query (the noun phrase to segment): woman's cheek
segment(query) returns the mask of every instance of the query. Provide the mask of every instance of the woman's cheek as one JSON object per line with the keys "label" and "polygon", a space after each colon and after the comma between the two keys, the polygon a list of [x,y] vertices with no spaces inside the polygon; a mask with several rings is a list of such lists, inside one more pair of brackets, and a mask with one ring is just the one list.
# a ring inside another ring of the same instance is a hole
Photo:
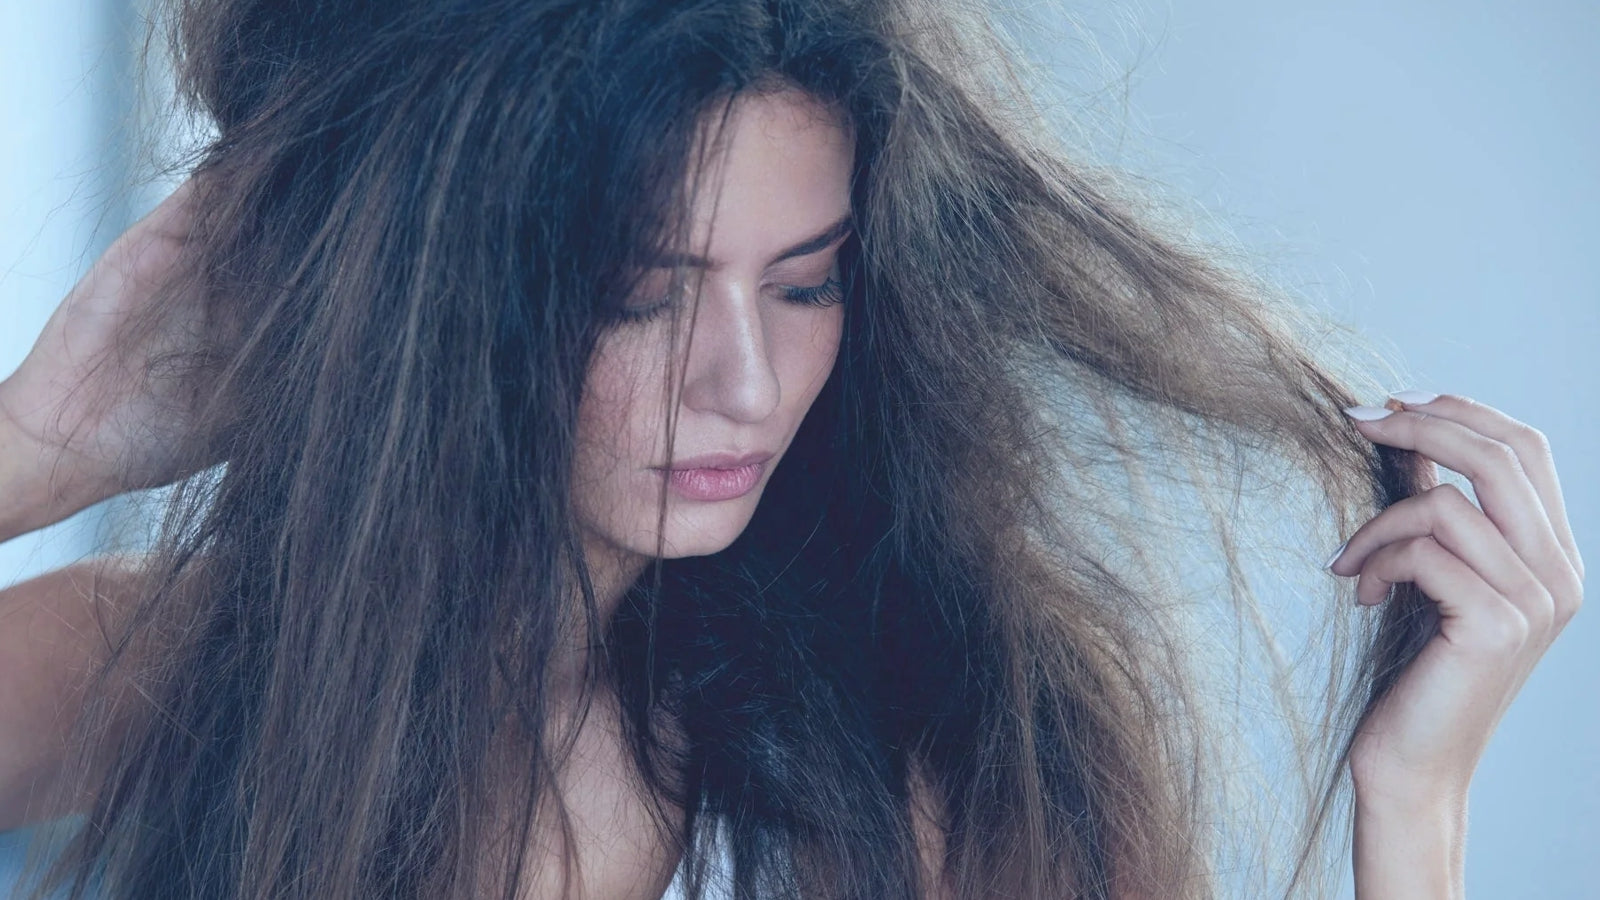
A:
{"label": "woman's cheek", "polygon": [[822,311],[827,315],[818,315],[811,342],[814,371],[817,377],[816,388],[820,390],[821,382],[826,380],[836,362],[842,338],[844,323],[844,310],[842,304],[837,304]]}
{"label": "woman's cheek", "polygon": [[629,363],[624,340],[605,339],[592,359],[579,405],[577,441],[580,455],[580,465],[590,470],[630,457],[630,422],[636,405],[638,374]]}

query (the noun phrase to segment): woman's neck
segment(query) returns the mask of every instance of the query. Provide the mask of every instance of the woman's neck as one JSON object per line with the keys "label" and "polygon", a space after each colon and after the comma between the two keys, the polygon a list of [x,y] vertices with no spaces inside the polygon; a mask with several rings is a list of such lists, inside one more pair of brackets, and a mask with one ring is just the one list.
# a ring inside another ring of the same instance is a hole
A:
{"label": "woman's neck", "polygon": [[[582,546],[595,601],[599,636],[604,634],[624,595],[650,564],[649,558],[586,537]],[[591,655],[594,651],[579,601],[568,606],[574,615],[565,625],[563,633],[558,640],[549,664],[550,687],[557,697],[575,697],[587,678]]]}

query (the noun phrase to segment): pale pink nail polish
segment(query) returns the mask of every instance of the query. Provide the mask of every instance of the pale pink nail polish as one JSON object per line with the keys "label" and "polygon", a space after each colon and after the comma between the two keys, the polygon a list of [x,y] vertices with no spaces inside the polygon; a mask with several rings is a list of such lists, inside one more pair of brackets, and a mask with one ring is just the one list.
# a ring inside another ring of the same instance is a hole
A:
{"label": "pale pink nail polish", "polygon": [[1409,406],[1422,405],[1429,403],[1438,398],[1439,394],[1418,390],[1408,389],[1392,393],[1388,396]]}
{"label": "pale pink nail polish", "polygon": [[1323,567],[1324,570],[1331,570],[1332,565],[1338,560],[1348,546],[1349,539],[1346,539],[1332,554]]}
{"label": "pale pink nail polish", "polygon": [[1384,408],[1360,405],[1346,408],[1342,411],[1352,418],[1359,421],[1376,421],[1387,417],[1393,414],[1393,410]]}

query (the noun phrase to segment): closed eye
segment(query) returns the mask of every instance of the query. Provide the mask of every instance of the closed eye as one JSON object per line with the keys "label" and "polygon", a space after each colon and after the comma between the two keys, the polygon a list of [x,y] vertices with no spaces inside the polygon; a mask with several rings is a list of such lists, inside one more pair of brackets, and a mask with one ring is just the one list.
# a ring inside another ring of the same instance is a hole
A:
{"label": "closed eye", "polygon": [[[822,283],[813,285],[774,285],[785,302],[798,306],[826,308],[844,301],[844,287],[836,268]],[[775,263],[812,256],[836,249],[854,234],[847,216],[815,238],[791,247]],[[677,302],[677,297],[669,295],[643,306],[626,305],[612,311],[613,321],[619,324],[648,322],[673,308]],[[679,258],[675,261],[715,268],[703,260]]]}
{"label": "closed eye", "polygon": [[843,285],[841,281],[830,276],[825,282],[819,285],[805,287],[797,286],[784,287],[784,297],[786,301],[796,304],[825,308],[842,302],[844,298]]}

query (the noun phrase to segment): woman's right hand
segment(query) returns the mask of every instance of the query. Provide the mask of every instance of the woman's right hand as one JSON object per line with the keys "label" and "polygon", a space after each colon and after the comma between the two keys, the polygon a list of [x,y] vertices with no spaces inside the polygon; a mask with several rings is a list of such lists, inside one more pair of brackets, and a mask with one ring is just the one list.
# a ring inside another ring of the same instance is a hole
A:
{"label": "woman's right hand", "polygon": [[58,512],[50,520],[123,492],[168,483],[196,468],[191,454],[195,385],[183,376],[189,353],[196,349],[203,311],[198,297],[178,297],[163,306],[157,319],[149,318],[157,292],[179,277],[192,219],[195,185],[192,178],[115,241],[59,305],[21,366],[0,385],[0,422],[36,461],[27,474],[36,493],[48,487],[49,505]]}

